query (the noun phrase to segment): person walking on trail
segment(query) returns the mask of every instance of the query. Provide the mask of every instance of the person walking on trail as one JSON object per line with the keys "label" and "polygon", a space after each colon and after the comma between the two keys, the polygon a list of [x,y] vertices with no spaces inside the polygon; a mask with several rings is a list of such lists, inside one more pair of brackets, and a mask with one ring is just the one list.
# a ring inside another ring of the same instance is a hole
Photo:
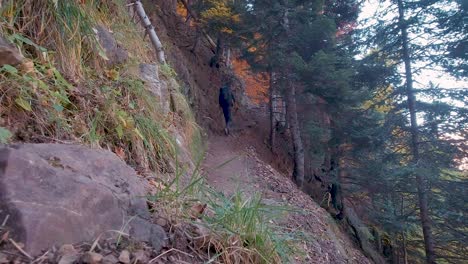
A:
{"label": "person walking on trail", "polygon": [[235,100],[231,91],[231,81],[227,81],[220,89],[219,94],[219,104],[222,109],[225,121],[225,128],[224,130],[226,135],[229,135],[229,131],[232,124],[232,118],[231,111]]}

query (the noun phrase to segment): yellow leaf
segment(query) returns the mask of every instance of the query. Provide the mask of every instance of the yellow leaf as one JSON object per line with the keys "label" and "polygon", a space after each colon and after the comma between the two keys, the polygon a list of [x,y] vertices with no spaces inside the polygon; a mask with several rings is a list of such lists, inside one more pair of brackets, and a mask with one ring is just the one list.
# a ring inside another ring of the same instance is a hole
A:
{"label": "yellow leaf", "polygon": [[129,127],[128,126],[126,121],[122,116],[118,116],[118,118],[122,123],[125,128]]}
{"label": "yellow leaf", "polygon": [[32,109],[30,103],[22,98],[19,98],[15,99],[15,102],[21,107],[25,110],[28,111],[32,111]]}
{"label": "yellow leaf", "polygon": [[119,78],[119,72],[114,69],[110,69],[112,70],[107,70],[105,71],[106,77],[112,80],[118,80]]}

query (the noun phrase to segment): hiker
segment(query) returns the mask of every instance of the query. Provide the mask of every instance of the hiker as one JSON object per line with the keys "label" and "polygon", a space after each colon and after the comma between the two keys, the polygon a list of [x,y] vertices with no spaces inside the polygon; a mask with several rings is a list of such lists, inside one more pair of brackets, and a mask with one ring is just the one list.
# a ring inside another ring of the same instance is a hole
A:
{"label": "hiker", "polygon": [[226,135],[229,135],[229,131],[232,121],[231,110],[235,100],[232,94],[231,89],[231,80],[229,80],[220,88],[219,95],[219,104],[223,111],[224,116],[225,120],[225,128],[224,130]]}

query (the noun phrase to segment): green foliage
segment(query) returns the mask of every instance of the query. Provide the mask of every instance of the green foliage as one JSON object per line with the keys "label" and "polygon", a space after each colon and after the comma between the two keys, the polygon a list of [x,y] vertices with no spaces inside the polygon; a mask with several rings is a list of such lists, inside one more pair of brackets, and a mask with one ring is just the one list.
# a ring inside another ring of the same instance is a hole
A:
{"label": "green foliage", "polygon": [[[367,36],[366,41],[373,50],[378,49],[369,55],[372,67],[365,71],[370,76],[374,73],[381,74],[387,85],[381,82],[381,90],[376,95],[373,101],[373,107],[383,113],[384,121],[377,137],[383,144],[364,155],[368,170],[362,174],[362,182],[366,184],[377,210],[373,214],[376,219],[388,233],[401,232],[407,239],[410,262],[422,261],[424,257],[424,239],[422,230],[418,223],[420,217],[419,204],[424,201],[429,207],[429,214],[420,218],[431,219],[436,253],[439,257],[438,261],[461,261],[468,259],[461,244],[466,243],[466,236],[459,233],[466,233],[466,224],[456,220],[460,215],[458,210],[466,210],[466,204],[461,205],[465,192],[457,187],[467,181],[461,177],[446,177],[450,174],[457,175],[460,158],[466,150],[466,105],[461,97],[466,97],[465,89],[442,89],[430,84],[425,89],[408,88],[402,85],[401,74],[395,70],[389,71],[375,62],[384,60],[391,65],[404,64],[414,67],[405,73],[405,77],[410,76],[417,80],[420,71],[413,66],[423,63],[431,66],[440,65],[451,70],[446,73],[459,77],[464,75],[463,57],[454,58],[450,51],[451,47],[463,47],[463,40],[454,36],[447,41],[446,34],[463,31],[460,20],[452,25],[451,19],[457,17],[463,13],[461,5],[444,1],[432,1],[414,2],[402,0],[400,8],[404,14],[404,23],[398,22],[399,15],[396,11],[396,3],[380,10],[379,16],[387,16],[366,29]],[[416,176],[422,177],[428,188],[421,191],[427,194],[427,201],[419,200],[416,194],[417,189]],[[401,32],[404,28],[410,35],[409,40],[405,40],[410,50],[409,58],[403,60],[402,53],[403,41]],[[417,112],[417,131],[411,129],[408,117],[409,111]],[[409,110],[406,100],[410,89],[416,96],[415,109]],[[435,30],[441,23],[445,26],[445,31]],[[419,136],[418,142],[414,145],[412,136]],[[402,237],[395,237],[396,243],[401,243]],[[414,150],[420,152],[415,162]],[[363,77],[377,84],[376,80]],[[451,222],[450,226],[442,223]],[[446,27],[451,23],[452,29]]]}
{"label": "green foliage", "polygon": [[175,78],[177,77],[177,73],[176,72],[168,63],[160,65],[159,70],[161,74],[165,77],[169,79],[170,78]]}

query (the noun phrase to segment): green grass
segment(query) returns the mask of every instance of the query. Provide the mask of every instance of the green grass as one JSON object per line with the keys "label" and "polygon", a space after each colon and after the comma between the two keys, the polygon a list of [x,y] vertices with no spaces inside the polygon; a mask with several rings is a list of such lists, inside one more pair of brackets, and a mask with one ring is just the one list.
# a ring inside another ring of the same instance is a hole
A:
{"label": "green grass", "polygon": [[[292,256],[297,256],[300,251],[296,245],[302,237],[301,233],[288,231],[274,223],[294,209],[284,206],[278,206],[266,205],[259,194],[254,194],[250,197],[238,190],[232,197],[226,197],[208,186],[199,171],[197,166],[191,176],[191,180],[185,185],[180,183],[185,171],[178,171],[175,178],[163,184],[163,188],[154,196],[147,198],[155,204],[159,215],[166,215],[170,212],[172,225],[181,226],[183,222],[190,224],[197,230],[208,230],[203,232],[197,232],[187,237],[194,245],[198,245],[197,250],[207,259],[207,263],[289,263]],[[197,205],[207,205],[206,211],[199,220],[193,220],[192,208]],[[200,233],[204,233],[204,237],[200,240]]]}
{"label": "green grass", "polygon": [[292,209],[284,206],[273,206],[267,205],[262,202],[262,197],[257,193],[250,197],[238,190],[232,197],[225,197],[218,193],[212,191],[205,197],[214,197],[207,202],[214,212],[213,215],[203,218],[207,223],[207,227],[223,242],[221,247],[222,251],[216,258],[220,259],[227,263],[231,262],[236,263],[237,260],[243,260],[243,263],[287,263],[297,250],[294,245],[295,240],[298,239],[298,234],[291,233],[273,223]]}
{"label": "green grass", "polygon": [[160,64],[159,71],[162,75],[168,79],[174,78],[174,80],[177,76],[177,74],[176,72],[170,65],[166,63],[161,65]]}

